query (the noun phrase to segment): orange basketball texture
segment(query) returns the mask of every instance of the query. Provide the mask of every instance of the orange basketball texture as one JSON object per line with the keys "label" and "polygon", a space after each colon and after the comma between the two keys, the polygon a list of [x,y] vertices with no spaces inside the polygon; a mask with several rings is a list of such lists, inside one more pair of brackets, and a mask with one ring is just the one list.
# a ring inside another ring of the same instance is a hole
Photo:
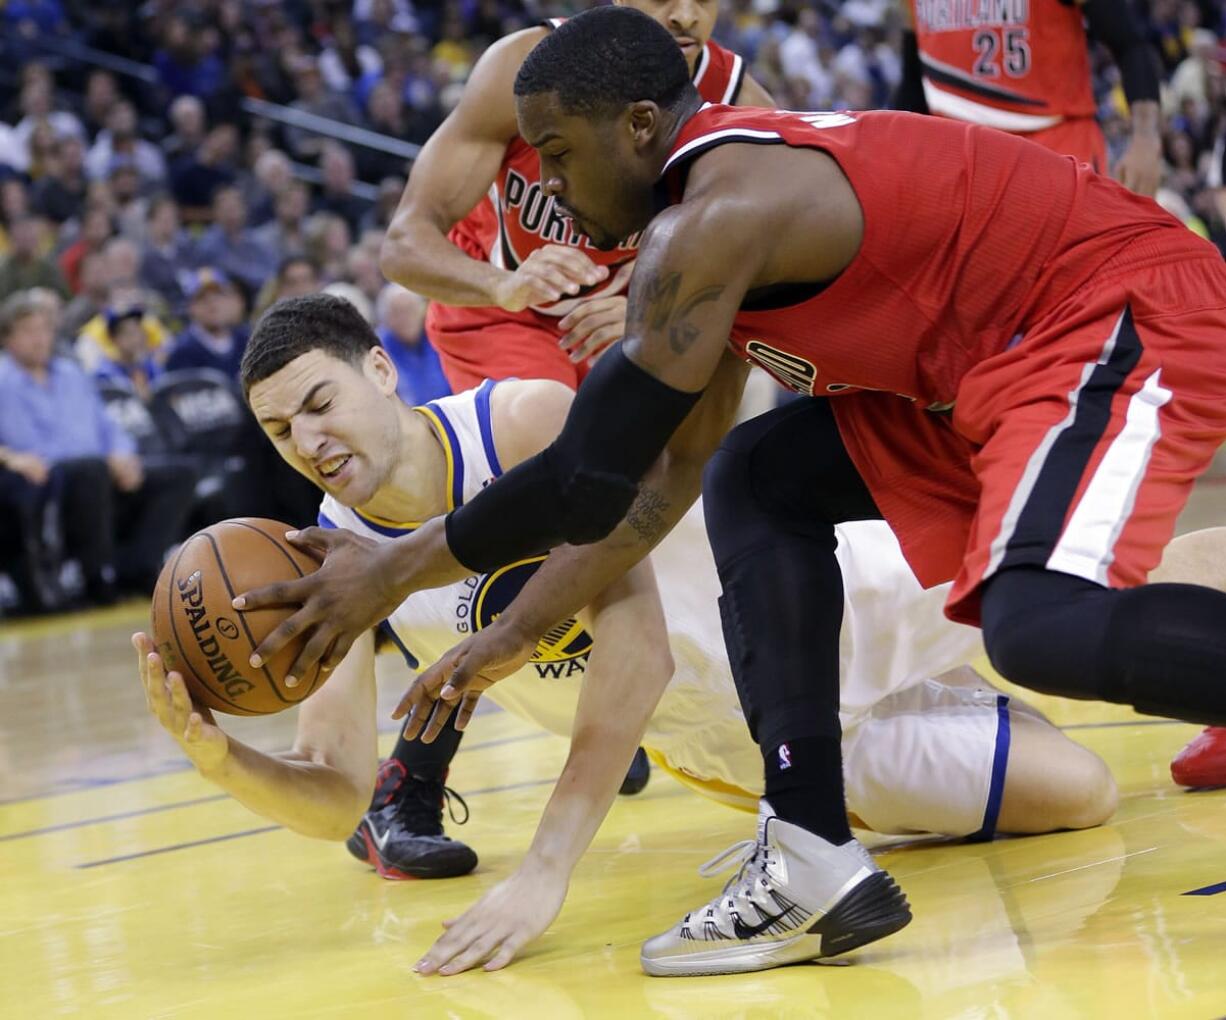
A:
{"label": "orange basketball texture", "polygon": [[181,672],[193,700],[216,711],[236,715],[265,715],[279,712],[304,700],[327,679],[317,667],[294,688],[284,687],[284,677],[305,640],[295,640],[257,670],[249,665],[250,654],[264,637],[295,610],[290,606],[242,612],[233,609],[230,602],[236,595],[273,582],[296,579],[314,571],[319,563],[283,539],[290,526],[270,519],[240,518],[218,523],[196,533],[182,545],[164,567],[154,593],[152,607],[153,637],[166,669]]}

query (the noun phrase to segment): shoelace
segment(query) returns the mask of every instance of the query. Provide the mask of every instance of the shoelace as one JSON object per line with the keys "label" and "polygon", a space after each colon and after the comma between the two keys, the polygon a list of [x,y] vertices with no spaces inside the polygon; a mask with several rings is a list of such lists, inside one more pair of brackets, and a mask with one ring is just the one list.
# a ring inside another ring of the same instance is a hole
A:
{"label": "shoelace", "polygon": [[[405,779],[398,801],[398,814],[408,830],[427,834],[436,828],[441,834],[442,809],[445,805],[452,822],[458,825],[466,824],[470,816],[470,811],[466,802],[460,794],[439,780],[427,779],[408,775]],[[463,818],[457,815],[455,802],[463,809]]]}
{"label": "shoelace", "polygon": [[709,878],[731,868],[737,869],[723,887],[722,892],[705,906],[687,916],[687,923],[713,921],[723,934],[728,935],[732,924],[730,911],[735,910],[739,916],[746,917],[745,908],[751,908],[761,915],[762,908],[752,895],[764,877],[746,873],[754,870],[754,865],[770,851],[755,839],[747,839],[735,843],[703,864],[698,870],[700,877]]}

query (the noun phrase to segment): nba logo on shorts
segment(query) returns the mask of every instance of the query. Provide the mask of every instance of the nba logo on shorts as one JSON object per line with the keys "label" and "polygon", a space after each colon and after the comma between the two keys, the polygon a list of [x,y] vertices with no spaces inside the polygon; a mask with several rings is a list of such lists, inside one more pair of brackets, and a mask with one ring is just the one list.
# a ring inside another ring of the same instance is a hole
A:
{"label": "nba logo on shorts", "polygon": [[788,770],[791,766],[791,754],[789,745],[785,742],[780,745],[778,749],[779,764],[780,770]]}

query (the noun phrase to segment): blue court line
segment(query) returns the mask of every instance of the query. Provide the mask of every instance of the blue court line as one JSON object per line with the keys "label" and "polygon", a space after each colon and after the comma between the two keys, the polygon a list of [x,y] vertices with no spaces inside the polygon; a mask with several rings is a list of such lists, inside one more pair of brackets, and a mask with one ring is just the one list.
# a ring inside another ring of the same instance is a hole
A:
{"label": "blue court line", "polygon": [[1189,891],[1181,894],[1187,896],[1210,896],[1226,892],[1226,882],[1222,882],[1216,884]]}
{"label": "blue court line", "polygon": [[274,831],[282,827],[273,825],[173,845],[76,865],[76,869],[86,869],[104,865],[142,858],[155,855],[230,840],[252,835]]}
{"label": "blue court line", "polygon": [[194,805],[229,799],[229,794],[218,794],[155,806],[53,825],[4,835],[0,835],[0,843],[14,840],[57,832],[161,812]]}
{"label": "blue court line", "polygon": [[[88,790],[130,783],[191,770],[193,766],[189,760],[167,762],[160,767],[121,777],[102,779],[83,779],[59,784],[68,788],[51,789],[8,799],[0,799],[0,807],[83,792]],[[541,739],[551,735],[544,730],[531,733],[495,739],[474,744],[461,746],[458,754],[513,743]],[[398,732],[398,728],[378,731],[380,735]],[[79,824],[91,824],[87,819]]]}
{"label": "blue court line", "polygon": [[[272,825],[193,841],[176,844],[75,865],[75,869],[87,869],[176,851],[278,830],[284,827],[277,825]],[[469,792],[465,797],[470,797],[527,788],[555,783],[557,778],[548,778],[480,789]]]}

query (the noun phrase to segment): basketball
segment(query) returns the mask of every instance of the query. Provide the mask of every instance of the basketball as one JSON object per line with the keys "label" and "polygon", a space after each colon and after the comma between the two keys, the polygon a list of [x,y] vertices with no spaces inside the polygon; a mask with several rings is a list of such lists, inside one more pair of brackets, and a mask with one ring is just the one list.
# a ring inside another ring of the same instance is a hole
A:
{"label": "basketball", "polygon": [[239,518],[216,523],[188,538],[165,564],[158,580],[152,602],[152,634],[167,671],[181,672],[193,701],[216,711],[234,715],[266,715],[280,712],[304,700],[327,678],[317,667],[294,688],[287,688],[283,681],[304,640],[295,640],[257,670],[249,665],[250,655],[264,637],[294,611],[290,606],[240,612],[231,607],[233,597],[266,584],[299,578],[317,569],[318,561],[285,541],[284,534],[292,527],[278,521],[256,518]]}

